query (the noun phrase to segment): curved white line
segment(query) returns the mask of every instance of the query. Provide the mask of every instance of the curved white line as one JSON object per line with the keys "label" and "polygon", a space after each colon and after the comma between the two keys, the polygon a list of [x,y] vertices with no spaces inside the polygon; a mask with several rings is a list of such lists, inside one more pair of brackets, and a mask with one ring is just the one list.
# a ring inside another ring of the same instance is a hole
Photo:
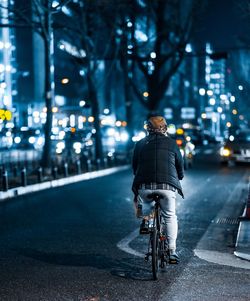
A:
{"label": "curved white line", "polygon": [[139,230],[138,228],[132,232],[119,242],[117,243],[117,247],[121,250],[127,253],[134,255],[134,256],[143,257],[146,255],[133,249],[128,245],[139,235]]}

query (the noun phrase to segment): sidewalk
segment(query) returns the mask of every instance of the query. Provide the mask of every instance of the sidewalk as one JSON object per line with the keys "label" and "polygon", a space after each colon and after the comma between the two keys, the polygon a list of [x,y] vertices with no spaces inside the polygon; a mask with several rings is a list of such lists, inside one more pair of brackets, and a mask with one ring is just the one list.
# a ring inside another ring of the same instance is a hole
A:
{"label": "sidewalk", "polygon": [[30,185],[23,187],[16,187],[4,192],[0,190],[0,202],[21,195],[34,192],[52,188],[56,187],[70,184],[86,180],[88,180],[112,174],[121,171],[131,168],[130,167],[129,165],[124,165],[124,166],[108,168],[106,169],[90,172],[84,173],[79,175],[71,176],[64,178],[58,179],[36,184]]}
{"label": "sidewalk", "polygon": [[246,207],[243,214],[243,217],[240,222],[238,232],[236,244],[235,249],[236,247],[234,254],[238,257],[242,259],[249,260],[250,262],[250,183],[249,186],[248,197]]}

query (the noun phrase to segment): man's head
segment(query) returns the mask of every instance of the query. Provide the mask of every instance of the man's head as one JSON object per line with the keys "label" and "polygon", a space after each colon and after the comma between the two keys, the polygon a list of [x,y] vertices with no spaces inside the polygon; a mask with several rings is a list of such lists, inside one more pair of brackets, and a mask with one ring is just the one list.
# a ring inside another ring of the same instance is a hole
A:
{"label": "man's head", "polygon": [[164,117],[160,116],[152,116],[148,118],[147,123],[147,131],[150,133],[159,133],[166,134],[167,132],[167,123]]}

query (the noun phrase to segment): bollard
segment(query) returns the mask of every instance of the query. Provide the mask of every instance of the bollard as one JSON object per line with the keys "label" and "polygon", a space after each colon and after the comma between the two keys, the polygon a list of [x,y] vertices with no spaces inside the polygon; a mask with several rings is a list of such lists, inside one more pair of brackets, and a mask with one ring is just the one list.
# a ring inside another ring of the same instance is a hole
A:
{"label": "bollard", "polygon": [[26,168],[24,167],[21,171],[21,186],[25,186],[23,187],[27,186],[27,177]]}
{"label": "bollard", "polygon": [[100,158],[97,158],[96,161],[96,166],[97,170],[100,170],[101,168],[101,162]]}
{"label": "bollard", "polygon": [[76,162],[77,174],[81,174],[81,164],[80,160],[77,160]]}
{"label": "bollard", "polygon": [[91,161],[89,158],[86,163],[87,165],[87,171],[90,172],[92,170]]}
{"label": "bollard", "polygon": [[54,166],[52,169],[52,173],[53,179],[57,179],[58,175],[58,170],[57,166]]}
{"label": "bollard", "polygon": [[68,177],[68,163],[65,162],[63,167],[63,171],[64,177]]}
{"label": "bollard", "polygon": [[105,157],[103,160],[104,168],[107,168],[108,166],[108,159]]}
{"label": "bollard", "polygon": [[43,179],[42,172],[42,167],[39,167],[37,170],[37,177],[38,183],[41,183]]}
{"label": "bollard", "polygon": [[8,191],[8,174],[7,170],[3,170],[2,175],[2,181],[3,191]]}
{"label": "bollard", "polygon": [[13,176],[16,177],[18,176],[18,169],[16,165],[13,167]]}

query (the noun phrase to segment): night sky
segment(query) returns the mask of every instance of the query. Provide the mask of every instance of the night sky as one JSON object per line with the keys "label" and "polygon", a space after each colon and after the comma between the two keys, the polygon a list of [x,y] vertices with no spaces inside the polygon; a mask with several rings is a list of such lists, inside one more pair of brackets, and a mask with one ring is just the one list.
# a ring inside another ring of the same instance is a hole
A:
{"label": "night sky", "polygon": [[207,0],[208,4],[205,6],[204,11],[198,18],[194,31],[194,41],[198,48],[202,47],[206,42],[211,42],[213,49],[224,51],[239,47],[239,43],[241,38],[245,38],[245,39],[249,36],[250,22],[250,11],[247,16],[246,6],[247,0]]}

